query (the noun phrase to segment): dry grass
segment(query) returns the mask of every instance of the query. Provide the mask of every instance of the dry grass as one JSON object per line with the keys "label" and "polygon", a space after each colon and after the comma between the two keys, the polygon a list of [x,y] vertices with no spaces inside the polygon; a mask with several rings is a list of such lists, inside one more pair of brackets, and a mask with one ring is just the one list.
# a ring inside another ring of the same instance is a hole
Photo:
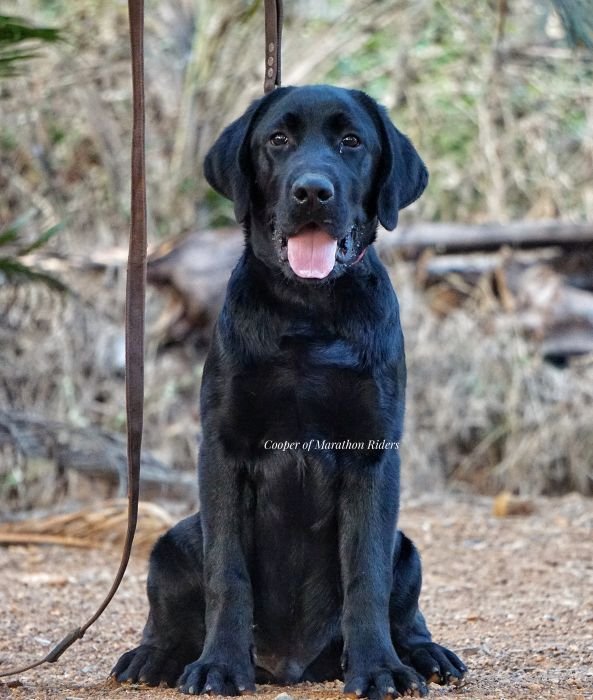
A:
{"label": "dry grass", "polygon": [[[429,219],[472,220],[557,216],[579,219],[593,216],[593,107],[591,54],[565,48],[547,8],[529,0],[518,0],[501,26],[494,3],[393,3],[350,0],[345,3],[288,3],[284,65],[285,84],[327,81],[368,90],[392,109],[397,122],[413,137],[433,173],[430,188],[411,214]],[[403,266],[394,272],[406,323],[410,384],[405,464],[416,489],[427,489],[454,477],[482,490],[510,489],[548,493],[574,489],[591,492],[592,367],[585,362],[561,371],[545,365],[515,329],[512,317],[471,305],[443,320],[433,316],[413,286],[410,272]],[[51,49],[20,78],[0,84],[0,226],[29,211],[31,236],[61,221],[65,228],[49,246],[66,258],[123,243],[128,231],[128,147],[130,136],[130,90],[126,3],[18,0],[5,8],[41,23],[62,25],[69,40]],[[199,225],[228,223],[231,206],[206,191],[199,164],[215,133],[260,93],[262,28],[260,1],[165,0],[147,3],[146,50],[150,229],[153,242]],[[0,288],[1,403],[12,408],[120,432],[124,425],[121,361],[123,314],[121,267],[99,272],[66,272],[63,276],[78,296],[65,298],[38,287]],[[192,469],[196,459],[197,402],[202,356],[190,346],[159,354],[155,336],[150,336],[147,361],[146,445],[173,468]],[[4,452],[0,486],[27,478]],[[161,301],[154,295],[149,304],[149,321],[157,317]]]}
{"label": "dry grass", "polygon": [[[593,216],[593,188],[589,177],[593,160],[593,98],[589,89],[593,73],[591,52],[567,49],[552,8],[531,0],[514,2],[502,25],[494,2],[485,6],[461,0],[454,2],[393,3],[350,0],[341,4],[298,2],[287,4],[284,58],[284,83],[329,82],[366,89],[391,108],[397,121],[418,145],[432,172],[432,186],[414,210],[425,219],[457,220],[560,216],[581,218]],[[30,226],[43,229],[63,220],[67,224],[58,245],[69,251],[112,244],[127,235],[130,120],[130,88],[126,6],[92,0],[82,2],[19,0],[13,10],[36,21],[63,26],[68,41],[48,50],[42,60],[33,61],[23,76],[0,85],[2,111],[0,224],[32,208],[36,215]],[[262,14],[261,1],[166,0],[147,4],[146,50],[148,141],[148,179],[152,237],[174,235],[192,226],[228,221],[232,207],[207,193],[199,164],[217,132],[261,93]]]}
{"label": "dry grass", "polygon": [[[64,296],[40,286],[0,287],[0,313],[4,320],[0,333],[2,348],[2,370],[0,374],[1,404],[14,411],[51,420],[57,419],[74,427],[99,426],[106,432],[121,433],[125,428],[123,353],[123,334],[124,284],[122,268],[115,266],[99,272],[76,270],[61,273],[74,293]],[[157,458],[174,469],[194,470],[196,464],[199,423],[198,400],[203,355],[189,347],[162,353],[158,350],[158,334],[151,333],[147,339],[144,444]],[[26,460],[15,441],[0,431],[0,507],[12,510],[43,506],[73,497],[89,498],[93,494],[50,458]],[[148,301],[149,327],[158,317],[165,301],[151,292]],[[102,494],[109,493],[111,487],[98,489]]]}
{"label": "dry grass", "polygon": [[543,361],[536,345],[522,336],[516,316],[488,306],[479,290],[469,304],[443,318],[428,310],[410,279],[410,269],[396,268],[394,283],[400,294],[406,339],[409,373],[408,407],[404,462],[415,488],[431,488],[440,481],[464,482],[476,491],[494,493],[503,488],[523,494],[556,494],[575,490],[588,494],[593,493],[593,431],[593,360],[586,357],[561,370]]}

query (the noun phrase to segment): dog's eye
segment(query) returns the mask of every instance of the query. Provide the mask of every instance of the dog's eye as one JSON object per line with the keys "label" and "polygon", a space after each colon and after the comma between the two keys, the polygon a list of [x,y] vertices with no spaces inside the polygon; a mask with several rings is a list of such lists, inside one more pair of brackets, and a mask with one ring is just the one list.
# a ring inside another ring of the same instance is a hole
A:
{"label": "dog's eye", "polygon": [[357,148],[360,144],[360,140],[355,134],[349,134],[342,138],[341,145],[348,148]]}
{"label": "dog's eye", "polygon": [[280,132],[276,132],[271,136],[269,140],[272,145],[277,146],[282,146],[287,145],[288,141],[288,137],[284,133]]}

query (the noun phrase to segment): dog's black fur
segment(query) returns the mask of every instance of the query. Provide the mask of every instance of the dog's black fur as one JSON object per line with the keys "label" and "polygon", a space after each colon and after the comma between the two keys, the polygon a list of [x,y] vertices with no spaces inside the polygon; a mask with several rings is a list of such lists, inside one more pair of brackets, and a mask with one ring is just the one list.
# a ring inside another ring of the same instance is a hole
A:
{"label": "dog's black fur", "polygon": [[[372,247],[378,221],[391,230],[397,223],[398,211],[419,197],[427,182],[427,171],[410,141],[393,126],[383,109],[364,93],[325,86],[278,89],[255,103],[223,132],[206,158],[205,171],[211,186],[231,199],[246,234],[245,250],[233,273],[204,370],[201,398],[203,436],[199,464],[201,513],[183,520],[158,541],[151,556],[148,590],[150,611],[141,646],[123,655],[113,670],[117,680],[177,683],[183,692],[232,695],[253,690],[255,681],[287,683],[344,678],[346,693],[379,697],[426,693],[426,681],[453,682],[463,676],[466,668],[452,652],[433,642],[417,603],[421,584],[421,563],[413,543],[396,527],[399,502],[399,452],[368,441],[399,442],[402,434],[406,370],[397,299],[385,270]],[[339,242],[334,269],[323,279],[300,279],[287,263],[286,242],[306,225],[322,228]],[[296,444],[274,450],[276,442]]]}

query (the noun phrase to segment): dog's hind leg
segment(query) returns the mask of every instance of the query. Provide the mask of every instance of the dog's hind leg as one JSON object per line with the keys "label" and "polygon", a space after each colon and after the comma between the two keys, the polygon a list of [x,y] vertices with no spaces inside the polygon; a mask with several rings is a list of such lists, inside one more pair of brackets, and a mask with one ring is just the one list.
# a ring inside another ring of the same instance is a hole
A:
{"label": "dog's hind leg", "polygon": [[202,530],[199,514],[185,519],[162,536],[157,542],[151,554],[147,588],[150,610],[140,646],[122,655],[111,673],[118,681],[142,682],[151,685],[158,685],[163,682],[170,686],[175,685],[186,664],[198,658],[201,652],[205,635],[204,611]]}
{"label": "dog's hind leg", "polygon": [[411,666],[430,682],[436,682],[440,684],[455,683],[459,682],[467,670],[465,666],[455,654],[444,647],[434,643],[418,604],[422,580],[420,557],[414,544],[402,532],[398,530],[394,558],[393,585],[390,601],[390,626],[392,638],[396,651],[404,663]]}

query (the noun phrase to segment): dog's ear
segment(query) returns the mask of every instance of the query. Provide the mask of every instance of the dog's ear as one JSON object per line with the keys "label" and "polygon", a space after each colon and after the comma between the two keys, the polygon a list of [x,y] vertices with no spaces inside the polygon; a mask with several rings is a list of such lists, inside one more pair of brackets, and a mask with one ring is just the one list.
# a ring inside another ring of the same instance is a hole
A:
{"label": "dog's ear", "polygon": [[249,212],[250,194],[250,184],[253,180],[250,153],[250,137],[254,126],[258,119],[280,95],[290,88],[278,88],[271,93],[253,102],[242,116],[225,128],[207,154],[204,163],[204,174],[209,184],[222,195],[233,201],[236,220],[240,223],[246,220]]}
{"label": "dog's ear", "polygon": [[359,93],[377,125],[381,141],[381,155],[376,183],[378,188],[377,203],[377,216],[384,229],[392,230],[397,226],[398,212],[419,198],[428,183],[428,172],[426,167],[410,140],[393,125],[386,110],[364,93]]}
{"label": "dog's ear", "polygon": [[427,185],[429,176],[427,168],[408,137],[399,131],[393,124],[384,110],[380,109],[383,120],[385,132],[382,145],[382,159],[380,172],[379,191],[377,206],[377,212],[380,223],[388,230],[392,230],[396,227],[398,219],[398,212],[412,203],[421,196]]}
{"label": "dog's ear", "polygon": [[259,101],[252,104],[246,112],[238,119],[225,128],[207,154],[204,163],[204,174],[208,182],[214,189],[227,198],[233,201],[236,219],[240,224],[247,216],[249,205],[249,186],[248,177],[249,163],[245,161],[244,151],[248,153],[249,149],[244,147],[249,135],[251,122],[258,106]]}

